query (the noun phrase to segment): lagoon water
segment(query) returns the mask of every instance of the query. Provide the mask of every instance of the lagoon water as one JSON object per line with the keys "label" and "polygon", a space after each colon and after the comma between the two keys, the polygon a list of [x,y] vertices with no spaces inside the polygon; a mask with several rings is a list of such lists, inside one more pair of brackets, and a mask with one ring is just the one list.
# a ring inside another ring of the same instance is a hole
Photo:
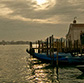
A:
{"label": "lagoon water", "polygon": [[76,68],[74,67],[68,67],[68,66],[66,67],[62,66],[64,67],[59,67],[59,82],[57,81],[56,68],[54,68],[49,64],[48,63],[44,63],[36,59],[31,57],[27,52],[26,54],[26,48],[29,46],[27,45],[0,45],[0,83],[60,83],[58,82],[63,83],[84,83],[84,74]]}

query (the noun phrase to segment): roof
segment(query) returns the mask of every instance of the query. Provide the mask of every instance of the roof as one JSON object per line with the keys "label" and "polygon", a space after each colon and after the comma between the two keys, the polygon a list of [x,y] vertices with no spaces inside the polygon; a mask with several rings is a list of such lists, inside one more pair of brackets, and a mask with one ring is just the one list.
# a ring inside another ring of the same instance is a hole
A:
{"label": "roof", "polygon": [[70,24],[70,26],[75,27],[84,27],[84,24]]}
{"label": "roof", "polygon": [[69,30],[66,36],[68,36],[68,35],[70,31],[70,30],[74,29],[72,30],[77,29],[84,28],[84,24],[80,23],[82,24],[70,24]]}

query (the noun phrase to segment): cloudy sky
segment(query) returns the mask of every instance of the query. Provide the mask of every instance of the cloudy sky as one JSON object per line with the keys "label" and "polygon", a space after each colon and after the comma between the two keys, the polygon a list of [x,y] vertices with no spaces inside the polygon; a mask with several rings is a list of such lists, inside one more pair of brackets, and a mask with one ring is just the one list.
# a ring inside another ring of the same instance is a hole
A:
{"label": "cloudy sky", "polygon": [[65,37],[67,33],[69,28],[69,24],[73,22],[74,17],[77,17],[77,22],[79,23],[83,23],[84,21],[84,0],[0,0],[0,40],[25,40],[34,41],[39,39],[43,39],[53,34],[56,37]]}

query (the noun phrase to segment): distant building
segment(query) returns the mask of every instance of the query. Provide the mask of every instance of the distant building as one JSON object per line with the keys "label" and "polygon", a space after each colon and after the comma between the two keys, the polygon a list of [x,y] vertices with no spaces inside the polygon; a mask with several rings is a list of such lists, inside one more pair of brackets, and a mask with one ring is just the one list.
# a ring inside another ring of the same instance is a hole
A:
{"label": "distant building", "polygon": [[68,34],[66,36],[66,40],[71,40],[73,44],[74,40],[78,40],[79,44],[81,41],[82,33],[84,36],[84,24],[78,23],[77,24],[75,19],[71,25],[70,23]]}

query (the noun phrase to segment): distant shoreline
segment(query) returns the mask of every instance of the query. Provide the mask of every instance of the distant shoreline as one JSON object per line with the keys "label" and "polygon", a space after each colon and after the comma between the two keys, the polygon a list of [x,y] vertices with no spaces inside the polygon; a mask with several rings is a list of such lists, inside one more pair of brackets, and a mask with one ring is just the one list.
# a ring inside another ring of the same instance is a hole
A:
{"label": "distant shoreline", "polygon": [[0,45],[21,45],[22,43],[22,45],[31,43],[28,41],[6,41],[2,40],[0,43]]}

